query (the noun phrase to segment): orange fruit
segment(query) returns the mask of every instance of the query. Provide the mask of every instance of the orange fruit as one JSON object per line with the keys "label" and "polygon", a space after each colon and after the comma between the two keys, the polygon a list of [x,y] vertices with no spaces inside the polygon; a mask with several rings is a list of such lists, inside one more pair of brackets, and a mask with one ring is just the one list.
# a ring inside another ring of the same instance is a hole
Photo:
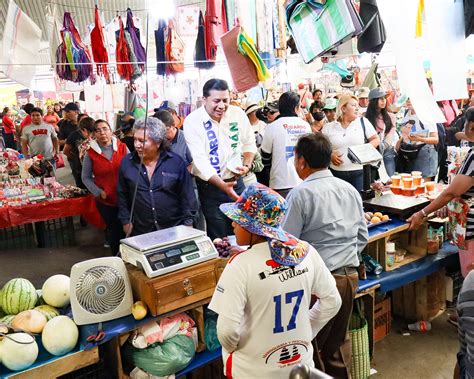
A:
{"label": "orange fruit", "polygon": [[381,221],[382,220],[378,217],[374,215],[374,217],[372,217],[371,222],[373,224],[380,223]]}

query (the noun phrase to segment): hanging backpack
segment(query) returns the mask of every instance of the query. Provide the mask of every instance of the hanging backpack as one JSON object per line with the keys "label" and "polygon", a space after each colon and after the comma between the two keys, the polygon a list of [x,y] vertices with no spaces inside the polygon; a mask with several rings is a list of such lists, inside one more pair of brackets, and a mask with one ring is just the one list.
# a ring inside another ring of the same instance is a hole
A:
{"label": "hanging backpack", "polygon": [[63,27],[60,33],[61,35],[61,42],[56,51],[56,72],[61,79],[68,80],[77,83],[90,79],[94,81],[92,66],[90,53],[87,48],[83,43],[77,30],[74,24],[70,12],[64,12]]}
{"label": "hanging backpack", "polygon": [[103,32],[103,28],[101,22],[97,5],[95,7],[95,25],[91,32],[91,47],[94,60],[96,64],[96,68],[97,74],[103,76],[106,80],[108,84],[110,81],[109,74],[107,68],[108,58],[108,54],[105,46],[105,42]]}
{"label": "hanging backpack", "polygon": [[130,63],[129,58],[129,53],[127,43],[125,37],[124,28],[122,20],[119,15],[119,35],[117,40],[116,49],[117,71],[120,77],[121,78],[129,82],[132,78],[133,69]]}
{"label": "hanging backpack", "polygon": [[168,69],[170,74],[174,74],[184,72],[184,56],[185,46],[183,41],[178,35],[174,25],[173,21],[170,20],[168,26],[168,62],[169,60]]}

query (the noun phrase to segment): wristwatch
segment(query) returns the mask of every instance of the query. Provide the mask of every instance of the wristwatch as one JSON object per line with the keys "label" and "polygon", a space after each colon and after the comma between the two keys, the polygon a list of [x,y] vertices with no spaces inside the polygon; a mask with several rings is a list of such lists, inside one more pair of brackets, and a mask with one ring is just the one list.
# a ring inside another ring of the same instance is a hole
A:
{"label": "wristwatch", "polygon": [[420,211],[424,217],[425,218],[427,218],[427,215],[425,211],[423,210],[425,209],[421,209],[421,211]]}

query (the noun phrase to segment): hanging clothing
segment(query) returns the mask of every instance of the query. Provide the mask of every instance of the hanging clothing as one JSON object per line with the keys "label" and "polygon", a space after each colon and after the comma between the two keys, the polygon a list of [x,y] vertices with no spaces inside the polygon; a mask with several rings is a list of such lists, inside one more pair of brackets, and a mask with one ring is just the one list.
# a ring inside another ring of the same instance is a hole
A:
{"label": "hanging clothing", "polygon": [[133,68],[131,64],[130,65],[128,46],[126,40],[125,33],[122,20],[119,15],[119,36],[117,40],[116,48],[117,70],[120,77],[125,80],[130,81],[132,78],[133,72]]}
{"label": "hanging clothing", "polygon": [[129,60],[131,64],[132,70],[132,79],[134,80],[141,76],[141,75],[143,71],[144,65],[137,63],[139,61],[135,53],[133,42],[133,41],[130,34],[127,30],[124,30],[124,33],[127,46],[129,55]]}
{"label": "hanging clothing", "polygon": [[90,36],[91,40],[91,47],[94,60],[96,64],[96,70],[98,75],[105,78],[107,83],[110,83],[110,79],[109,74],[107,68],[107,63],[109,62],[103,31],[103,27],[100,18],[99,11],[97,5],[95,7],[95,23],[94,27],[91,32]]}
{"label": "hanging clothing", "polygon": [[471,1],[464,1],[464,6],[465,26],[465,33],[466,39],[470,34],[474,34],[474,3]]}
{"label": "hanging clothing", "polygon": [[165,53],[165,34],[167,27],[166,21],[161,19],[158,22],[158,29],[154,31],[155,35],[156,58],[157,60],[157,74],[164,76],[166,72],[166,64],[161,62],[166,62]]}
{"label": "hanging clothing", "polygon": [[206,56],[208,60],[215,61],[216,57],[219,38],[228,31],[226,17],[224,0],[206,0],[206,11],[204,23],[205,25],[205,40]]}
{"label": "hanging clothing", "polygon": [[377,53],[381,51],[385,43],[387,36],[385,28],[377,6],[376,0],[360,0],[360,9],[359,14],[365,26],[365,30],[359,36],[357,46],[359,52]]}
{"label": "hanging clothing", "polygon": [[135,57],[135,62],[143,62],[138,64],[142,72],[144,71],[146,60],[146,52],[140,41],[140,33],[139,29],[135,27],[133,19],[133,15],[131,10],[129,7],[127,10],[127,21],[125,31],[129,33],[131,41],[131,50],[133,50],[133,54]]}
{"label": "hanging clothing", "polygon": [[201,69],[210,69],[215,66],[215,61],[208,61],[206,55],[206,44],[205,35],[206,35],[204,19],[202,12],[200,12],[199,17],[198,34],[196,39],[194,55],[194,67]]}

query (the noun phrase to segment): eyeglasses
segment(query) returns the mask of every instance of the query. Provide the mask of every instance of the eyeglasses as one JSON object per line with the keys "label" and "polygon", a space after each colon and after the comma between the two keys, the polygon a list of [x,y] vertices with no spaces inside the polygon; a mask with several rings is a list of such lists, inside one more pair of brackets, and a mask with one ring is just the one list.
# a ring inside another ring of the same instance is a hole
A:
{"label": "eyeglasses", "polygon": [[94,131],[99,134],[102,133],[106,133],[111,130],[108,128],[98,128]]}

